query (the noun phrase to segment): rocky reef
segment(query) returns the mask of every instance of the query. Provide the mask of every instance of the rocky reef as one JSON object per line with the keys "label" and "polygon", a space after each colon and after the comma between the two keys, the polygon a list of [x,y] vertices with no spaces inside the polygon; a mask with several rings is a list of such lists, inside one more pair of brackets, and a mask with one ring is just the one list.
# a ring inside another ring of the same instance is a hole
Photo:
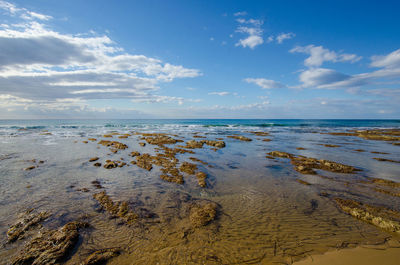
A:
{"label": "rocky reef", "polygon": [[104,249],[98,250],[89,255],[84,262],[83,262],[79,265],[99,265],[104,264],[109,260],[121,254],[121,250],[117,248],[106,248],[108,249]]}
{"label": "rocky reef", "polygon": [[290,159],[292,164],[294,165],[294,169],[300,173],[305,174],[316,174],[315,169],[323,170],[332,172],[337,173],[354,173],[360,170],[354,167],[327,160],[321,159],[312,158],[303,156],[297,156],[289,153],[277,151],[272,151],[267,154],[267,158],[273,158],[277,157],[282,158],[286,158]]}
{"label": "rocky reef", "polygon": [[191,223],[193,227],[201,227],[206,225],[216,218],[217,212],[217,204],[213,202],[207,202],[209,201],[205,202],[200,202],[195,204],[191,207],[190,212],[189,218]]}
{"label": "rocky reef", "polygon": [[26,244],[23,250],[13,259],[11,264],[16,265],[25,265],[30,264],[39,265],[43,265],[60,263],[63,258],[69,253],[78,241],[79,237],[79,229],[89,226],[88,224],[83,222],[74,221],[68,223],[56,230],[50,230],[41,232],[37,237],[33,238],[30,242]]}
{"label": "rocky reef", "polygon": [[252,139],[244,136],[234,135],[230,135],[232,136],[228,136],[226,137],[242,141],[252,141]]}
{"label": "rocky reef", "polygon": [[20,215],[18,221],[8,229],[7,234],[7,241],[9,242],[13,242],[19,239],[23,238],[25,233],[32,228],[39,225],[39,223],[43,221],[48,218],[50,214],[46,212],[37,212],[39,213],[31,212],[34,210],[28,210],[28,211]]}
{"label": "rocky reef", "polygon": [[400,232],[400,213],[383,207],[379,207],[366,204],[352,200],[339,198],[335,198],[334,200],[340,209],[345,212],[358,219],[374,225],[382,229],[386,230],[390,232]]}
{"label": "rocky reef", "polygon": [[127,224],[131,224],[135,222],[137,220],[138,216],[138,215],[133,212],[129,207],[128,203],[126,202],[114,202],[108,194],[104,191],[102,191],[102,192],[94,194],[93,197],[104,209],[114,217],[123,219]]}

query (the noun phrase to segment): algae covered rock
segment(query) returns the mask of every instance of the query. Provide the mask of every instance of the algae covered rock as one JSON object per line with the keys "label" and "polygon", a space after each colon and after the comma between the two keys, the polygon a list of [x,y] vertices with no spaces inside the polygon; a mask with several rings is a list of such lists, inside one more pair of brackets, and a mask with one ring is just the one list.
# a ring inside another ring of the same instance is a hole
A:
{"label": "algae covered rock", "polygon": [[196,175],[196,177],[198,181],[198,185],[201,187],[205,188],[207,186],[206,182],[207,174],[203,172],[198,172]]}
{"label": "algae covered rock", "polygon": [[228,136],[226,137],[242,141],[251,141],[253,140],[244,136],[232,135],[233,136]]}
{"label": "algae covered rock", "polygon": [[400,233],[400,213],[383,207],[374,206],[366,204],[352,200],[347,199],[335,198],[335,202],[336,202],[340,209],[354,217],[358,219],[374,225],[390,232],[395,232]]}
{"label": "algae covered rock", "polygon": [[180,171],[183,172],[187,173],[187,174],[191,175],[195,174],[195,172],[197,169],[197,165],[187,162],[183,162],[181,166],[180,167]]}
{"label": "algae covered rock", "polygon": [[103,192],[97,193],[93,195],[93,198],[98,201],[101,206],[108,212],[113,216],[116,217],[122,218],[126,223],[130,224],[134,222],[135,222],[138,217],[129,207],[128,203],[126,202],[114,202],[109,195],[108,196],[104,190]]}
{"label": "algae covered rock", "polygon": [[50,214],[46,212],[32,213],[31,211],[27,211],[27,212],[20,216],[20,218],[15,224],[11,226],[7,232],[7,241],[10,242],[23,238],[24,235],[26,231],[30,230],[32,227],[36,226],[41,222],[46,219],[50,216]]}
{"label": "algae covered rock", "polygon": [[97,265],[104,264],[110,259],[119,255],[120,255],[121,251],[117,248],[107,248],[109,249],[104,249],[98,250],[89,255],[89,257],[80,265]]}
{"label": "algae covered rock", "polygon": [[25,247],[12,261],[12,265],[27,265],[25,264],[43,265],[60,263],[63,258],[70,252],[78,241],[79,237],[79,229],[88,226],[88,223],[74,221],[68,223],[56,230],[49,230],[42,233],[38,236],[32,239]]}
{"label": "algae covered rock", "polygon": [[216,218],[217,212],[217,204],[213,202],[203,202],[195,204],[194,204],[190,210],[190,213],[189,218],[191,223],[193,227],[200,227],[204,226],[208,224]]}

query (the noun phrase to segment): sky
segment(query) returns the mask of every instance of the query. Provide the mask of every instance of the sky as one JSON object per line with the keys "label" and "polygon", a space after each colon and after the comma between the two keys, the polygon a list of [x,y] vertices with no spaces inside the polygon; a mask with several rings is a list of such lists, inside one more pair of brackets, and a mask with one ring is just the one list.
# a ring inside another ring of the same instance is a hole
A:
{"label": "sky", "polygon": [[226,1],[144,0],[140,1],[72,0],[26,0],[6,1],[0,0],[0,119],[87,118],[109,119],[184,118],[341,119],[400,119],[400,1],[295,1]]}

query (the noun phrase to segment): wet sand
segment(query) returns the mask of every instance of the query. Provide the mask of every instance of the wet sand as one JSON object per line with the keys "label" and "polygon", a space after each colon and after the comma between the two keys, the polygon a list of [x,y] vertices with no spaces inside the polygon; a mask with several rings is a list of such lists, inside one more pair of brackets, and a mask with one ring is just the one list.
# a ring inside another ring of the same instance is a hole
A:
{"label": "wet sand", "polygon": [[350,249],[343,249],[335,251],[330,251],[321,255],[314,255],[309,257],[304,260],[294,263],[294,265],[379,265],[398,265],[400,260],[400,245],[395,248],[387,248],[383,246],[363,246]]}

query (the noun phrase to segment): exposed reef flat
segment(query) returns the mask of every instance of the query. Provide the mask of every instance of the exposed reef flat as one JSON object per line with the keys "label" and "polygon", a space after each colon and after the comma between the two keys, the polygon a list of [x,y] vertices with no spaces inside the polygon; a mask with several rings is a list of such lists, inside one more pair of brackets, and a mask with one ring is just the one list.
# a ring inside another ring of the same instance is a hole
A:
{"label": "exposed reef flat", "polygon": [[[351,248],[370,243],[386,250],[386,242],[400,242],[399,224],[400,220],[400,168],[397,162],[400,152],[392,143],[400,142],[391,137],[400,137],[394,130],[364,130],[335,128],[332,136],[329,128],[271,126],[267,124],[254,128],[229,126],[193,127],[158,127],[150,125],[116,126],[76,129],[76,134],[62,134],[61,128],[39,137],[42,130],[36,132],[34,137],[24,137],[30,130],[21,131],[21,136],[4,140],[0,157],[2,206],[0,210],[0,232],[4,234],[3,246],[0,250],[0,259],[10,264],[174,264],[291,264],[308,257],[335,249]],[[380,157],[382,162],[373,160]]]}

